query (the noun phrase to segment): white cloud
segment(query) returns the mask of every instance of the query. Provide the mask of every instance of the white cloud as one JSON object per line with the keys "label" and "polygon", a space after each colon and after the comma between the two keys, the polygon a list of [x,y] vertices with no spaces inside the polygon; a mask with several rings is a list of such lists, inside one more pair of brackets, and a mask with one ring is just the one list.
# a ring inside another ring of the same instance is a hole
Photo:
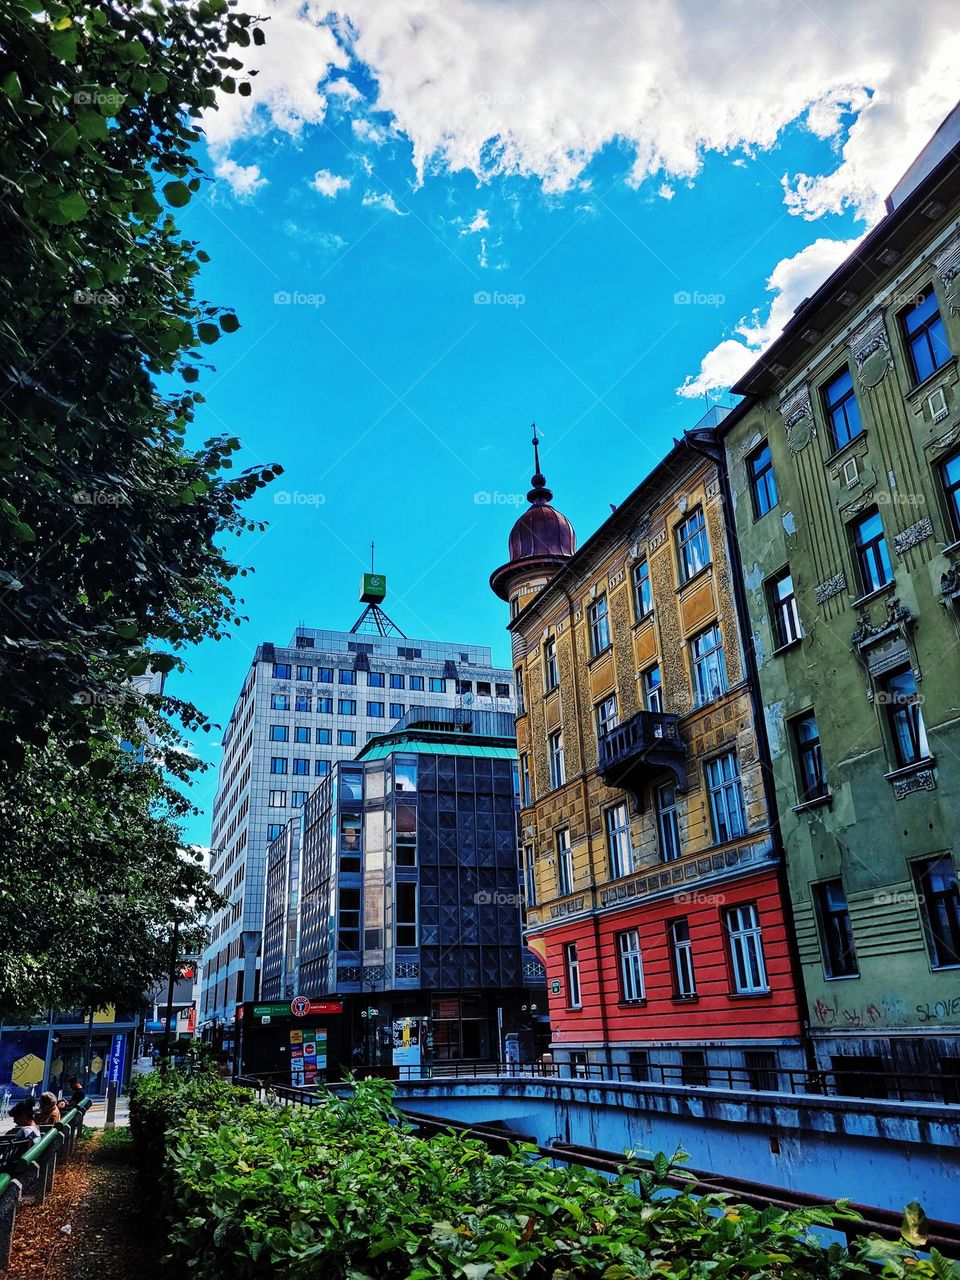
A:
{"label": "white cloud", "polygon": [[214,171],[216,177],[226,181],[235,196],[240,199],[248,199],[267,184],[267,179],[262,177],[260,168],[256,165],[242,166],[228,157],[224,157],[216,163]]}
{"label": "white cloud", "polygon": [[357,140],[377,146],[381,146],[386,142],[388,134],[382,127],[365,117],[354,117],[351,122],[351,128]]}
{"label": "white cloud", "polygon": [[399,210],[392,195],[388,193],[376,193],[368,191],[362,198],[362,206],[367,207],[379,208],[399,216],[407,216],[407,212]]}
{"label": "white cloud", "polygon": [[466,225],[461,227],[460,234],[464,235],[478,233],[489,228],[490,224],[487,210],[483,209],[478,209],[471,222]]}
{"label": "white cloud", "polygon": [[695,398],[732,385],[769,346],[777,337],[799,304],[813,293],[859,243],[859,238],[843,241],[821,237],[792,257],[781,260],[768,278],[765,289],[773,295],[765,320],[761,320],[757,311],[751,319],[742,319],[735,329],[738,338],[726,338],[704,356],[698,373],[687,378],[677,392],[681,396]]}
{"label": "white cloud", "polygon": [[328,170],[320,169],[315,174],[310,184],[312,188],[322,195],[329,198],[335,198],[340,191],[349,189],[351,185],[351,179],[335,174]]}

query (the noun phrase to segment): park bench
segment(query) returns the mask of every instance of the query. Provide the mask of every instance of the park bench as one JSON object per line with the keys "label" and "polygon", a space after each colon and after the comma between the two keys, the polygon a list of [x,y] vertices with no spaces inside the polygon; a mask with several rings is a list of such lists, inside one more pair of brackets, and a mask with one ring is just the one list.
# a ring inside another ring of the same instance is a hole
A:
{"label": "park bench", "polygon": [[9,1266],[11,1245],[18,1206],[28,1196],[36,1204],[42,1204],[53,1185],[58,1158],[66,1158],[73,1152],[90,1100],[85,1098],[79,1105],[66,1112],[58,1124],[45,1127],[40,1140],[34,1142],[0,1137],[0,1269]]}

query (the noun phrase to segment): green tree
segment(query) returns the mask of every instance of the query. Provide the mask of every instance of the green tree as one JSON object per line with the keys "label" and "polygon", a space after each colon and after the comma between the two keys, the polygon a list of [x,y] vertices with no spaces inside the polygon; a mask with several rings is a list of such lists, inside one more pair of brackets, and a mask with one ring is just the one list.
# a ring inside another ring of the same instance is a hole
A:
{"label": "green tree", "polygon": [[251,92],[238,52],[264,41],[258,23],[223,0],[50,0],[6,0],[0,44],[0,274],[4,304],[0,327],[0,869],[0,1014],[135,999],[167,966],[171,917],[181,917],[186,949],[212,898],[203,868],[182,854],[178,823],[191,807],[179,790],[194,766],[173,726],[210,728],[200,711],[172,699],[138,695],[130,683],[139,673],[172,670],[186,645],[223,635],[240,620],[234,580],[243,572],[223,550],[226,537],[259,527],[241,513],[243,502],[281,470],[274,466],[230,474],[238,439],[221,435],[192,448],[186,442],[202,399],[197,387],[211,344],[240,328],[235,313],[197,297],[196,278],[206,255],[177,229],[174,212],[188,203],[205,181],[196,156],[202,112],[215,108],[219,94]]}

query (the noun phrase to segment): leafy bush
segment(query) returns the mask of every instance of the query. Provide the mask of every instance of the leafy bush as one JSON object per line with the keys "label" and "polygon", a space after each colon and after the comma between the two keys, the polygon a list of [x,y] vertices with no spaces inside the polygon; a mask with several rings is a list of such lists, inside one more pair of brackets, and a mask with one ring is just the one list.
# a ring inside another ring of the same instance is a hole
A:
{"label": "leafy bush", "polygon": [[[175,1268],[188,1267],[197,1280],[281,1277],[299,1280],[355,1280],[511,1277],[623,1280],[775,1277],[779,1280],[850,1280],[879,1271],[866,1260],[874,1255],[890,1277],[910,1274],[920,1280],[960,1280],[960,1268],[943,1260],[919,1262],[908,1248],[871,1242],[856,1258],[838,1245],[825,1249],[811,1229],[854,1216],[847,1208],[785,1212],[772,1206],[761,1212],[720,1195],[694,1196],[676,1184],[676,1168],[661,1155],[648,1175],[625,1174],[613,1179],[581,1168],[555,1167],[521,1144],[505,1156],[493,1155],[482,1142],[452,1135],[420,1140],[392,1109],[385,1081],[363,1081],[344,1101],[330,1095],[310,1110],[245,1104],[224,1112],[230,1093],[176,1086],[176,1122],[167,1130],[162,1200]],[[144,1086],[157,1113],[162,1110],[163,1081]]]}

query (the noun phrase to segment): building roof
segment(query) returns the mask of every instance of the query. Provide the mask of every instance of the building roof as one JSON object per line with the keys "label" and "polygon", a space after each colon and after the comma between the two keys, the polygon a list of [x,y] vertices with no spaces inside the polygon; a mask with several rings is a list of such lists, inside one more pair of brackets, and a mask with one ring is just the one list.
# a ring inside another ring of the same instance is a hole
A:
{"label": "building roof", "polygon": [[405,753],[516,760],[516,749],[514,745],[500,745],[480,743],[473,741],[448,741],[422,734],[418,735],[395,735],[392,740],[377,738],[371,740],[356,759],[361,762],[382,759],[399,752]]}
{"label": "building roof", "polygon": [[[960,196],[960,107],[959,103],[897,184],[886,201],[888,213],[859,243],[848,257],[811,296],[799,304],[781,334],[731,389],[744,397],[762,397],[778,388],[795,365],[805,363],[826,333],[848,317],[850,308],[876,290],[877,280],[886,275],[905,249],[922,236]],[[728,430],[749,405],[739,406],[723,431]]]}
{"label": "building roof", "polygon": [[553,496],[540,467],[538,431],[533,425],[534,472],[527,498],[530,505],[519,517],[512,528],[508,541],[509,560],[491,574],[490,583],[495,593],[503,599],[509,598],[510,583],[516,573],[531,570],[553,572],[576,553],[576,535],[570,521],[550,504]]}

